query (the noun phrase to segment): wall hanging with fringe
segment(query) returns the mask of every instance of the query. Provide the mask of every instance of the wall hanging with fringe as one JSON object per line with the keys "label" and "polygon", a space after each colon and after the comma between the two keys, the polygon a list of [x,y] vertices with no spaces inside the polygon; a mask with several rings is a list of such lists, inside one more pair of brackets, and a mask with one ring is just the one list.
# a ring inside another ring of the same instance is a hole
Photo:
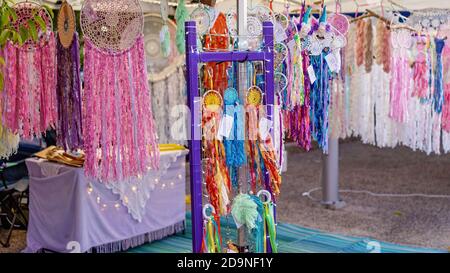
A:
{"label": "wall hanging with fringe", "polygon": [[60,9],[57,20],[58,33],[57,46],[57,82],[56,89],[58,108],[57,136],[58,144],[68,150],[72,150],[82,148],[82,115],[81,110],[82,106],[81,95],[80,64],[80,52],[79,48],[78,35],[75,29],[75,15],[71,6],[65,0]]}
{"label": "wall hanging with fringe", "polygon": [[[83,5],[81,12],[81,24],[85,39],[85,77],[83,120],[83,137],[86,156],[85,171],[88,176],[97,178],[104,182],[123,180],[130,177],[141,177],[151,169],[159,168],[159,154],[152,111],[150,93],[147,77],[143,34],[143,15],[139,1],[135,0],[110,1],[104,0],[86,0]],[[100,31],[103,35],[97,35]]]}
{"label": "wall hanging with fringe", "polygon": [[[8,41],[3,51],[5,62],[5,76],[4,91],[2,95],[3,126],[7,128],[14,134],[18,134],[22,137],[28,139],[39,137],[48,129],[55,126],[57,119],[56,94],[55,90],[56,80],[56,68],[55,37],[52,31],[52,20],[47,11],[39,5],[31,2],[22,2],[13,6],[18,18],[13,25],[19,32],[19,28],[30,28],[31,36],[20,46]],[[41,19],[37,22],[33,14],[38,14]]]}

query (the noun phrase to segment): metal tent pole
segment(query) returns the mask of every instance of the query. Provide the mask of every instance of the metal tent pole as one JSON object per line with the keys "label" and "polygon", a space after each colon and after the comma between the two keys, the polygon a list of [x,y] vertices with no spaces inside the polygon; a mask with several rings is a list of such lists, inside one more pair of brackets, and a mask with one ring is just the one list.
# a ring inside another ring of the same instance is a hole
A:
{"label": "metal tent pole", "polygon": [[346,203],[339,199],[339,140],[336,138],[329,138],[328,154],[323,154],[322,159],[323,163],[322,178],[322,204],[326,207],[332,209],[338,209],[344,207]]}
{"label": "metal tent pole", "polygon": [[[239,51],[243,51],[247,50],[247,42],[245,36],[247,33],[247,14],[248,4],[247,0],[236,0],[238,21],[237,23],[238,31],[238,45]],[[237,72],[238,74],[237,80],[238,84],[238,93],[242,101],[245,101],[247,78],[247,62],[243,62],[238,64]],[[247,248],[246,236],[247,232],[245,226],[243,226],[238,229],[237,236],[237,244],[240,248],[241,252]],[[245,166],[239,170],[238,176],[241,183],[239,185],[239,193],[248,193],[248,187],[246,175]]]}

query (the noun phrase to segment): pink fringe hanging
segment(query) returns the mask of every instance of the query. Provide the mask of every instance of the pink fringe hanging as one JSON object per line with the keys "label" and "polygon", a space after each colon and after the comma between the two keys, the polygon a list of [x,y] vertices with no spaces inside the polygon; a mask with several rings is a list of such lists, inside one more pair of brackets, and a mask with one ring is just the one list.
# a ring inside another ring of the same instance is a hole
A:
{"label": "pink fringe hanging", "polygon": [[87,38],[85,42],[85,78],[83,124],[84,145],[86,156],[85,171],[88,176],[107,182],[125,180],[131,177],[140,177],[151,169],[157,169],[159,164],[159,149],[157,144],[154,121],[152,113],[150,93],[147,78],[143,37],[141,36],[132,48],[126,51],[114,54],[101,51],[94,46]]}
{"label": "pink fringe hanging", "polygon": [[411,88],[412,72],[410,68],[407,51],[411,45],[411,37],[409,32],[399,32],[395,33],[392,33],[391,40],[394,47],[394,51],[392,55],[391,64],[390,98],[390,117],[395,121],[403,123],[407,121],[408,115],[408,99],[411,94]]}
{"label": "pink fringe hanging", "polygon": [[447,132],[450,133],[450,83],[447,83],[444,87],[444,105],[442,115],[442,129]]}
{"label": "pink fringe hanging", "polygon": [[56,84],[56,67],[55,38],[53,32],[46,38],[49,40],[40,47],[30,50],[18,47],[10,42],[6,44],[4,52],[6,65],[5,74],[5,90],[3,93],[3,103],[2,107],[3,115],[3,123],[5,127],[10,129],[12,133],[19,133],[22,138],[30,139],[41,134],[51,127],[54,127],[57,119],[57,113],[56,94],[55,90]]}

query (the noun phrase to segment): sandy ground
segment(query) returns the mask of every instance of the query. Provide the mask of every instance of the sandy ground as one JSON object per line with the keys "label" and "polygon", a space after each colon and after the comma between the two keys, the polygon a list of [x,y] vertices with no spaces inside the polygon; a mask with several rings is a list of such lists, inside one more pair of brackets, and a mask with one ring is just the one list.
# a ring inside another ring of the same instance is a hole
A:
{"label": "sandy ground", "polygon": [[[345,208],[338,210],[326,210],[318,203],[301,195],[305,192],[320,186],[321,168],[321,152],[317,150],[307,153],[302,152],[295,147],[289,147],[288,170],[283,177],[282,193],[278,205],[278,216],[281,221],[334,233],[357,236],[366,236],[374,239],[401,244],[446,249],[450,248],[450,198],[398,197],[373,197],[366,194],[342,193],[341,197],[347,204]],[[450,155],[442,156],[428,156],[420,152],[414,152],[407,148],[381,149],[358,142],[345,142],[340,145],[340,179],[341,189],[352,190],[366,190],[378,193],[397,193],[406,194],[419,193],[437,195],[450,195]],[[18,252],[25,247],[26,234],[23,230],[14,233],[11,248],[0,248],[0,252]],[[312,193],[313,198],[320,199],[321,191]]]}

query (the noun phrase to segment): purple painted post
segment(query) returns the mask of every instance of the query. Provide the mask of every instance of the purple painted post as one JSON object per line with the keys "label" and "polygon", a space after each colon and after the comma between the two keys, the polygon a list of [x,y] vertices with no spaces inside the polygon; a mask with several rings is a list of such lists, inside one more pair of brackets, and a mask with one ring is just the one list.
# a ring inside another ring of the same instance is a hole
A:
{"label": "purple painted post", "polygon": [[191,198],[192,235],[192,249],[193,253],[200,253],[201,251],[203,225],[202,212],[202,172],[201,149],[201,139],[196,133],[200,127],[195,99],[199,97],[198,80],[198,66],[199,58],[197,50],[197,37],[195,23],[196,22],[190,21],[185,22],[186,38],[186,63],[187,75],[188,97],[188,103],[191,113],[191,133],[189,143],[190,152],[189,156],[190,160],[190,176]]}
{"label": "purple painted post", "polygon": [[[265,71],[265,94],[266,92],[265,100],[267,112],[267,119],[272,120],[273,122],[274,108],[275,99],[274,92],[274,52],[273,45],[274,47],[273,32],[273,24],[270,22],[263,22],[264,48],[265,57],[264,61],[265,65],[264,67]],[[271,253],[270,240],[268,236],[266,239],[267,240],[268,252]],[[265,173],[266,181],[270,183],[268,173]],[[274,207],[274,212],[275,224],[276,222],[276,207]],[[274,139],[274,131],[272,127],[271,131],[272,139]],[[272,196],[272,200],[276,200],[273,197],[273,193],[271,192]]]}
{"label": "purple painted post", "polygon": [[[270,22],[263,22],[263,30],[265,47],[263,53],[259,52],[205,52],[201,53],[197,52],[197,42],[195,22],[191,21],[185,22],[186,34],[186,59],[188,94],[188,102],[191,112],[191,134],[189,142],[190,152],[190,170],[191,204],[193,244],[193,253],[201,253],[203,225],[202,212],[202,169],[201,146],[201,137],[199,131],[201,125],[198,112],[200,111],[199,102],[195,101],[200,96],[198,86],[198,63],[203,62],[238,61],[256,61],[260,60],[265,62],[265,93],[266,91],[265,101],[267,108],[268,119],[273,120],[274,100],[274,64],[273,41],[273,24]],[[274,131],[272,127],[271,133],[273,138]],[[270,241],[268,241],[269,249],[270,251]]]}

